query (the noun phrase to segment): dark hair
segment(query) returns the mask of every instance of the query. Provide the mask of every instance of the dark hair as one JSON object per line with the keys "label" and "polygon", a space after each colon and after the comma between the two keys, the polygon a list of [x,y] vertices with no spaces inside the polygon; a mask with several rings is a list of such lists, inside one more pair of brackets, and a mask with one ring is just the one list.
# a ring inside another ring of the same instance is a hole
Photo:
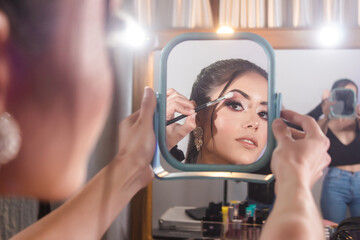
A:
{"label": "dark hair", "polygon": [[356,93],[356,97],[357,99],[358,89],[357,84],[351,80],[346,78],[342,78],[344,79],[340,79],[334,82],[331,89],[332,90],[336,88],[344,88],[346,85],[351,84],[355,86],[356,90],[355,95]]}
{"label": "dark hair", "polygon": [[[249,61],[241,59],[228,59],[226,60],[220,60],[202,69],[196,80],[193,85],[190,97],[190,100],[194,100],[197,106],[208,102],[211,100],[208,95],[213,89],[227,83],[221,92],[218,97],[222,97],[225,92],[234,79],[246,73],[251,72],[257,73],[267,79],[268,75],[266,71],[261,68],[253,63]],[[194,145],[194,138],[193,134],[190,134],[190,140],[188,145],[187,154],[185,162],[188,163],[196,163],[199,152],[196,149]],[[211,116],[211,133],[213,136],[213,117],[215,108],[214,107]]]}
{"label": "dark hair", "polygon": [[42,0],[0,0],[0,10],[6,14],[10,24],[10,38],[16,46],[21,48],[28,53],[36,53],[41,51],[48,46],[50,37],[53,36],[52,32],[56,31],[54,23],[56,20],[56,16],[55,12],[56,8],[56,1]]}

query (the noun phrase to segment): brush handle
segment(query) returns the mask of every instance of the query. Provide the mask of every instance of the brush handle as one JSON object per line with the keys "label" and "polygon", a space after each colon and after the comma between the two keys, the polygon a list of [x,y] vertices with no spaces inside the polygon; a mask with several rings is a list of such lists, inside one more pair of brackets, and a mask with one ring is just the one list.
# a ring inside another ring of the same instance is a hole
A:
{"label": "brush handle", "polygon": [[[188,116],[189,115],[181,115],[177,117],[167,121],[166,123],[166,127],[167,126],[180,120]],[[197,112],[204,109],[208,107],[208,103],[204,103],[206,104],[203,104],[199,106],[194,109],[195,111],[196,112]]]}
{"label": "brush handle", "polygon": [[[225,97],[221,97],[217,99],[201,105],[195,108],[195,112],[197,112],[204,109],[217,103],[225,99],[227,97],[223,96]],[[166,126],[167,126],[180,120],[188,116],[189,115],[181,115],[177,117],[170,120],[166,122]]]}
{"label": "brush handle", "polygon": [[181,115],[177,117],[170,120],[166,121],[166,126],[167,126],[180,120],[188,116],[189,115]]}

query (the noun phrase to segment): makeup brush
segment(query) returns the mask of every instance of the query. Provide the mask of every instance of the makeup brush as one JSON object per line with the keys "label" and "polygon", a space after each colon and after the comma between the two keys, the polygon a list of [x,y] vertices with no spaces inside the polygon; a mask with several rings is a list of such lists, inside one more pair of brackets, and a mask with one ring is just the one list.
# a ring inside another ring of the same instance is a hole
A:
{"label": "makeup brush", "polygon": [[[197,112],[206,108],[214,105],[219,102],[223,100],[232,98],[234,96],[234,92],[229,92],[224,96],[217,99],[201,105],[195,108],[195,112]],[[170,120],[166,122],[166,126],[178,121],[188,116],[189,115],[181,115],[177,117]]]}

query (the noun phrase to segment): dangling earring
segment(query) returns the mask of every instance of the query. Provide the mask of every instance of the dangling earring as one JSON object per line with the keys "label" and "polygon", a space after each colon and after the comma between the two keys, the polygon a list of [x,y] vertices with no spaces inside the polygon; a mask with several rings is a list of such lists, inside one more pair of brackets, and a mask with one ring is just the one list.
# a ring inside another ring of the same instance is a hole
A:
{"label": "dangling earring", "polygon": [[8,162],[14,159],[17,155],[20,149],[21,141],[20,129],[17,123],[14,118],[12,118],[10,114],[6,112],[5,112],[1,114],[0,119],[0,165]]}
{"label": "dangling earring", "polygon": [[194,139],[194,144],[197,150],[197,151],[201,151],[200,150],[203,144],[203,130],[202,128],[198,126],[199,127],[197,127],[193,130],[193,134],[195,138]]}

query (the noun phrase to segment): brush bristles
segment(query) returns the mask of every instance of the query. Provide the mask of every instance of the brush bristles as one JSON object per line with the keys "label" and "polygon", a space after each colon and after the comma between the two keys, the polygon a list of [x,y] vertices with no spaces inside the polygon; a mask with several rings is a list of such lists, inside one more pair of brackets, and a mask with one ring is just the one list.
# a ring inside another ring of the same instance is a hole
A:
{"label": "brush bristles", "polygon": [[229,99],[233,97],[234,96],[234,92],[230,92],[225,95],[225,99]]}

